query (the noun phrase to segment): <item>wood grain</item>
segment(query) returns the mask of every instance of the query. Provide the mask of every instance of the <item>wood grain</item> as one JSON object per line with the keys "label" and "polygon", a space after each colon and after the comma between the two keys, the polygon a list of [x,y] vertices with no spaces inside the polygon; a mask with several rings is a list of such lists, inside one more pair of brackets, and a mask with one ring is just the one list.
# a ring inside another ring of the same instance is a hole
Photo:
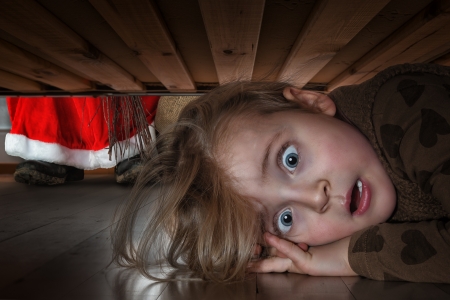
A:
{"label": "wood grain", "polygon": [[356,299],[375,300],[381,299],[386,300],[409,299],[449,299],[450,295],[446,293],[441,289],[437,288],[435,284],[427,283],[407,283],[409,282],[384,281],[366,280],[359,277],[342,277],[342,279],[352,294]]}
{"label": "wood grain", "polygon": [[199,0],[202,16],[204,22],[220,84],[230,81],[239,80],[251,80],[253,71],[264,8],[264,0],[250,0],[246,1],[234,0]]}
{"label": "wood grain", "polygon": [[450,45],[450,24],[447,25],[438,30],[409,47],[397,55],[393,57],[370,72],[368,72],[354,83],[358,84],[370,79],[376,75],[379,72],[393,65],[404,63],[427,63],[434,60],[438,57],[441,57],[443,53],[447,52]]}
{"label": "wood grain", "polygon": [[153,1],[143,0],[124,1],[116,0],[90,0],[90,2],[107,21],[110,25],[128,46],[135,52],[138,57],[147,67],[161,82],[169,91],[195,91],[196,88],[191,76],[158,10]]}
{"label": "wood grain", "polygon": [[258,43],[258,49],[256,56],[252,80],[257,81],[275,81],[280,70],[299,34],[314,6],[314,1],[283,1],[267,0],[265,3],[264,14],[261,26],[261,30]]}
{"label": "wood grain", "polygon": [[448,53],[440,57],[433,61],[433,63],[439,64],[447,66],[450,66],[450,53]]}
{"label": "wood grain", "polygon": [[206,83],[212,83],[216,85],[218,81],[217,75],[207,35],[202,18],[198,0],[185,0],[179,1],[155,0],[155,1],[174,40],[178,49],[199,89],[201,84]]}
{"label": "wood grain", "polygon": [[28,55],[33,55],[33,68],[28,67],[29,57],[10,60],[0,57],[0,70],[41,84],[41,89],[29,82],[24,91],[24,81],[3,73],[4,87],[0,89],[0,95],[116,94],[195,93],[205,91],[232,80],[271,81],[282,80],[306,89],[325,92],[341,85],[358,83],[372,77],[387,66],[401,62],[430,62],[449,65],[450,42],[443,28],[450,21],[449,12],[446,8],[450,0],[253,0],[71,0],[9,0],[0,2],[0,39],[9,43]]}
{"label": "wood grain", "polygon": [[0,70],[0,86],[5,88],[22,92],[38,92],[42,90],[42,86],[38,83],[34,81],[25,78],[11,73]]}
{"label": "wood grain", "polygon": [[231,299],[246,300],[254,300],[258,299],[256,291],[256,276],[243,282],[239,282],[220,284],[214,284],[210,282],[200,281],[192,281],[188,282],[182,281],[168,283],[167,287],[162,293],[159,299],[163,300],[182,299],[202,299],[227,300]]}
{"label": "wood grain", "polygon": [[110,223],[110,219],[116,207],[125,195],[118,193],[115,197],[101,196],[104,200],[102,204],[88,206],[84,209],[62,219],[57,220],[47,225],[22,234],[12,239],[8,239],[1,242],[0,253],[0,261],[3,271],[0,277],[0,287],[4,287],[36,269],[75,246],[81,242],[107,227]]}
{"label": "wood grain", "polygon": [[281,295],[283,295],[282,299],[286,300],[303,299],[339,299],[346,300],[359,299],[354,297],[340,277],[317,277],[291,273],[284,273],[280,274],[272,273],[257,275],[258,299],[262,300],[277,299]]}
{"label": "wood grain", "polygon": [[[410,20],[353,64],[342,73],[328,83],[328,88],[329,92],[339,86],[353,84],[372,77],[383,66],[391,65],[397,62],[392,58],[399,57],[411,47],[438,31],[450,21],[450,1],[446,0],[433,2],[416,15]],[[386,63],[391,60],[390,64]]]}
{"label": "wood grain", "polygon": [[[138,91],[143,89],[142,84],[131,75],[116,64],[110,59],[93,47],[63,23],[45,9],[35,1],[29,0],[20,0],[16,1],[4,1],[0,2],[0,29],[20,39],[24,42],[52,56],[56,59],[76,69],[80,72],[85,75],[87,79],[93,80],[117,90],[134,91]],[[21,22],[17,20],[26,20],[26,22]]]}
{"label": "wood grain", "polygon": [[132,75],[142,82],[155,82],[159,83],[159,81],[138,58],[133,50],[129,48],[96,10],[88,1],[71,1],[49,0],[39,0],[40,4],[52,13],[89,43],[108,57]]}
{"label": "wood grain", "polygon": [[329,82],[345,70],[368,52],[375,46],[385,39],[406,22],[423,9],[432,1],[430,0],[417,0],[413,1],[393,0],[388,3],[366,26],[329,61],[325,67],[320,70],[311,80],[311,82],[320,83],[325,83]]}
{"label": "wood grain", "polygon": [[0,39],[0,69],[13,73],[29,79],[51,85],[64,90],[73,91],[82,91],[91,89],[91,83],[87,80],[77,76],[54,64],[49,62],[14,45]]}
{"label": "wood grain", "polygon": [[307,22],[303,28],[295,43],[278,76],[279,80],[287,81],[299,87],[303,87],[316,74],[362,29],[389,1],[387,0],[363,1],[354,0],[336,1],[319,0],[311,13]]}

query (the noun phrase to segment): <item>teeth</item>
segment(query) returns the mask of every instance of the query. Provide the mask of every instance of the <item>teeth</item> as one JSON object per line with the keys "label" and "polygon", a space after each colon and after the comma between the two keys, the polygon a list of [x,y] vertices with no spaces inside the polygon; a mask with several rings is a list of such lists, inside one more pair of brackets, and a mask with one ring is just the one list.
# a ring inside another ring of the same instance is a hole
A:
{"label": "teeth", "polygon": [[360,198],[362,195],[362,182],[359,180],[357,180],[357,186],[359,190]]}

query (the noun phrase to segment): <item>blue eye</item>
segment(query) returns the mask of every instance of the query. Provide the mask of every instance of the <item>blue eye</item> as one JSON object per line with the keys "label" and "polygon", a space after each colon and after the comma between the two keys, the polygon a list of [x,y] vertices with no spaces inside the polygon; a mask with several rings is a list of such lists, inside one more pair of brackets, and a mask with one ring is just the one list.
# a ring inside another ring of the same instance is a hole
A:
{"label": "blue eye", "polygon": [[290,145],[283,153],[282,158],[282,162],[285,167],[290,171],[293,172],[297,166],[298,164],[299,159],[297,151],[294,146]]}
{"label": "blue eye", "polygon": [[287,209],[281,213],[278,218],[278,229],[279,229],[281,233],[285,234],[285,233],[289,232],[290,229],[293,223],[293,218],[292,213],[290,209]]}

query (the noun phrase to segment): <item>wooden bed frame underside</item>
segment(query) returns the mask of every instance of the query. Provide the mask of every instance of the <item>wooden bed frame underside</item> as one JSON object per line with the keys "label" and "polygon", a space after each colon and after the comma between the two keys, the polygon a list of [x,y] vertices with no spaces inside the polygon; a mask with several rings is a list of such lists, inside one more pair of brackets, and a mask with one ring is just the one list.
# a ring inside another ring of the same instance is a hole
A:
{"label": "wooden bed frame underside", "polygon": [[428,62],[450,65],[450,0],[369,0],[169,0],[9,0],[0,2],[0,95],[134,94],[203,93],[215,86],[231,80],[286,80],[299,87],[327,92],[339,86],[361,82],[374,76],[378,71],[395,64],[409,62]]}

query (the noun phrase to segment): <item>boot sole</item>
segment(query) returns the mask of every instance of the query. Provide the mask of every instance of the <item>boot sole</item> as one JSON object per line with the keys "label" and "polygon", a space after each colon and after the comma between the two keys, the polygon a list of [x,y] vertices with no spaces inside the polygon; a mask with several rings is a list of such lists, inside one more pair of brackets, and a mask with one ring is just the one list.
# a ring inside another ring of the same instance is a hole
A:
{"label": "boot sole", "polygon": [[65,176],[64,178],[60,178],[47,175],[39,172],[35,170],[31,170],[26,168],[21,168],[14,173],[14,178],[16,182],[28,184],[39,185],[52,185],[63,184],[65,181]]}
{"label": "boot sole", "polygon": [[119,176],[116,172],[115,179],[116,177],[116,182],[122,184],[127,184],[134,183],[137,177],[142,170],[142,165],[136,165],[136,166],[127,171],[120,175]]}

